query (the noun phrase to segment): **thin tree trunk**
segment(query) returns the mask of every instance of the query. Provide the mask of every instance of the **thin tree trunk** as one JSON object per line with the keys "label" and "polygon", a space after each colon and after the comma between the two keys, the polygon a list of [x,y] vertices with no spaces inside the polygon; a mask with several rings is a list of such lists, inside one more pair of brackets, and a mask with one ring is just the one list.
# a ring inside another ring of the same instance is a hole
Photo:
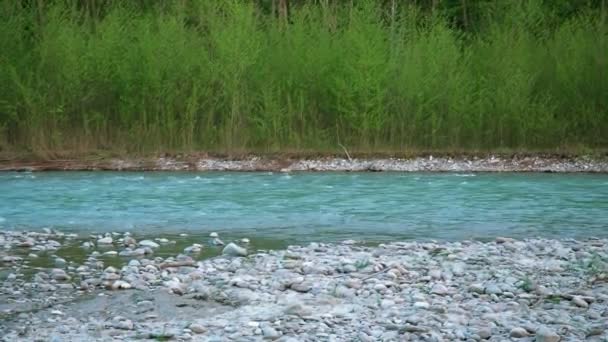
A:
{"label": "thin tree trunk", "polygon": [[469,26],[469,21],[467,8],[467,4],[466,0],[461,0],[462,2],[463,20],[463,25],[465,30],[468,30]]}
{"label": "thin tree trunk", "polygon": [[[599,69],[602,90],[606,91],[605,90],[606,84],[607,83],[606,78],[607,75],[605,74],[608,68],[608,63],[606,60],[606,53],[605,55],[606,47],[606,9],[606,0],[602,0],[601,5],[601,20],[600,24],[601,26],[599,31],[601,34],[600,44],[601,58],[602,58],[600,70]],[[606,106],[606,102],[605,98],[601,103],[600,106]],[[602,108],[599,110],[604,110],[607,108]]]}
{"label": "thin tree trunk", "polygon": [[289,11],[289,0],[279,0],[279,18],[282,23],[286,26],[287,26],[289,19],[288,21]]}
{"label": "thin tree trunk", "polygon": [[439,0],[432,0],[431,9],[432,14],[435,14],[438,3]]}

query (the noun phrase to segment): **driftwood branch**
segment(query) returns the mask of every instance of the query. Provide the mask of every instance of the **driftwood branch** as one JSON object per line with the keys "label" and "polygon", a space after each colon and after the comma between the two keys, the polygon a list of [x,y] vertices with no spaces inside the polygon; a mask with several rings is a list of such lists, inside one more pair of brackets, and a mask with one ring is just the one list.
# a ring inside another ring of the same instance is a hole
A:
{"label": "driftwood branch", "polygon": [[345,147],[344,145],[340,144],[339,145],[344,151],[349,161],[351,162],[353,161],[349,153]]}

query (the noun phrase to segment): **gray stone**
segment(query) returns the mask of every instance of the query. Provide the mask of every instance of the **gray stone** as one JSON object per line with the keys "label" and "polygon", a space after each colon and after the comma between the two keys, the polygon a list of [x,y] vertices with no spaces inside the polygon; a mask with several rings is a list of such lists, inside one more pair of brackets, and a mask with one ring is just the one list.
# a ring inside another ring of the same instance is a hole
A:
{"label": "gray stone", "polygon": [[431,293],[439,295],[444,295],[448,294],[449,291],[448,290],[444,285],[440,284],[436,284],[432,287],[431,292]]}
{"label": "gray stone", "polygon": [[519,327],[514,327],[510,332],[510,336],[514,338],[522,338],[530,336],[526,329]]}
{"label": "gray stone", "polygon": [[224,244],[224,243],[221,239],[217,238],[213,238],[210,240],[210,244],[214,246],[223,246]]}
{"label": "gray stone", "polygon": [[141,264],[140,261],[136,260],[137,259],[133,259],[129,261],[128,266],[134,267],[138,267],[142,265]]}
{"label": "gray stone", "polygon": [[288,306],[285,310],[285,314],[289,315],[293,315],[301,317],[308,316],[312,314],[312,310],[310,308],[299,303],[295,303]]}
{"label": "gray stone", "polygon": [[131,320],[125,319],[121,320],[118,320],[120,321],[114,323],[114,328],[124,330],[133,330],[134,328],[134,324]]}
{"label": "gray stone", "polygon": [[133,287],[128,282],[120,280],[116,280],[112,285],[111,288],[114,290],[126,289],[130,289]]}
{"label": "gray stone", "polygon": [[415,302],[413,306],[416,308],[423,309],[428,309],[430,308],[430,304],[427,302]]}
{"label": "gray stone", "polygon": [[583,308],[587,308],[589,305],[582,297],[578,296],[574,296],[572,299],[572,302],[577,306]]}
{"label": "gray stone", "polygon": [[471,292],[480,294],[484,294],[485,290],[485,287],[482,285],[484,284],[474,283],[469,286],[468,290]]}
{"label": "gray stone", "polygon": [[207,329],[203,326],[200,324],[194,323],[189,326],[189,329],[193,332],[197,334],[202,334],[207,332]]}
{"label": "gray stone", "polygon": [[357,271],[356,265],[348,264],[343,266],[342,271],[345,273],[352,273]]}
{"label": "gray stone", "polygon": [[66,281],[71,279],[71,278],[64,270],[60,269],[53,269],[51,272],[51,278],[52,278],[59,281]]}
{"label": "gray stone", "polygon": [[97,240],[97,244],[105,245],[112,244],[113,242],[113,240],[111,236],[108,236]]}
{"label": "gray stone", "polygon": [[485,288],[485,293],[489,294],[493,294],[497,295],[502,293],[502,291],[498,285],[494,284],[488,284]]}
{"label": "gray stone", "polygon": [[241,257],[247,256],[247,251],[246,249],[239,246],[234,243],[228,243],[230,244],[226,245],[222,251],[222,254],[232,256],[243,256]]}
{"label": "gray stone", "polygon": [[141,247],[159,248],[160,246],[159,244],[151,240],[143,240],[138,243]]}
{"label": "gray stone", "polygon": [[477,333],[481,339],[487,339],[491,338],[492,334],[492,329],[488,327],[482,327],[477,330]]}
{"label": "gray stone", "polygon": [[554,331],[544,326],[539,328],[536,332],[536,336],[535,341],[538,342],[559,342],[560,340],[560,336]]}
{"label": "gray stone", "polygon": [[302,281],[304,282],[294,283],[296,284],[291,284],[290,288],[295,291],[303,293],[309,292],[312,288],[312,283],[311,283],[307,281]]}
{"label": "gray stone", "polygon": [[280,337],[280,333],[275,329],[272,327],[268,325],[266,325],[262,327],[262,332],[264,339],[269,339],[274,340],[279,338]]}

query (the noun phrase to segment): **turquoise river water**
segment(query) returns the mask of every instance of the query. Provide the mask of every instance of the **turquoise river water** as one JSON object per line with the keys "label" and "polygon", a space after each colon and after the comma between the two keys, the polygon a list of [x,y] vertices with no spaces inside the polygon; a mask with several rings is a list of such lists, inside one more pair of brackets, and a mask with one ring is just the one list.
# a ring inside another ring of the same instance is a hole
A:
{"label": "turquoise river water", "polygon": [[128,231],[154,235],[185,233],[205,234],[215,231],[232,236],[289,241],[332,241],[346,239],[377,241],[404,239],[437,239],[441,240],[488,239],[498,236],[527,237],[571,237],[608,236],[608,176],[588,174],[508,174],[386,173],[219,173],[171,172],[62,172],[22,173],[0,172],[0,229],[38,229],[48,227],[81,233],[115,231]]}

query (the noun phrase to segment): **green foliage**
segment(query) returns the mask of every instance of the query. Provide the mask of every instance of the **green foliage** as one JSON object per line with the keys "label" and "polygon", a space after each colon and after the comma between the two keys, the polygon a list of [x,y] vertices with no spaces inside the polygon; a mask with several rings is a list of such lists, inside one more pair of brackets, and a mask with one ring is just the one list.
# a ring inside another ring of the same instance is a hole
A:
{"label": "green foliage", "polygon": [[370,265],[370,263],[368,259],[366,259],[356,260],[355,265],[356,269],[359,270],[363,269]]}
{"label": "green foliage", "polygon": [[591,258],[586,264],[584,269],[588,273],[593,276],[597,276],[599,275],[608,273],[608,260],[597,253],[593,253]]}
{"label": "green foliage", "polygon": [[524,291],[529,293],[535,290],[535,286],[536,287],[534,283],[530,278],[526,276],[524,279],[522,279],[518,285],[518,287]]}
{"label": "green foliage", "polygon": [[562,298],[560,295],[556,295],[552,294],[553,295],[549,295],[544,299],[547,301],[554,304],[558,304],[560,303]]}
{"label": "green foliage", "polygon": [[210,1],[133,2],[84,0],[47,2],[42,10],[34,2],[2,1],[0,9],[0,148],[38,151],[120,149],[134,152],[207,150],[232,151],[334,150],[341,144],[355,151],[522,149],[555,149],[577,146],[593,149],[608,146],[608,31],[603,11],[588,11],[582,4],[565,1],[421,1],[417,8],[400,1],[291,1],[288,21],[278,19],[272,1]]}

